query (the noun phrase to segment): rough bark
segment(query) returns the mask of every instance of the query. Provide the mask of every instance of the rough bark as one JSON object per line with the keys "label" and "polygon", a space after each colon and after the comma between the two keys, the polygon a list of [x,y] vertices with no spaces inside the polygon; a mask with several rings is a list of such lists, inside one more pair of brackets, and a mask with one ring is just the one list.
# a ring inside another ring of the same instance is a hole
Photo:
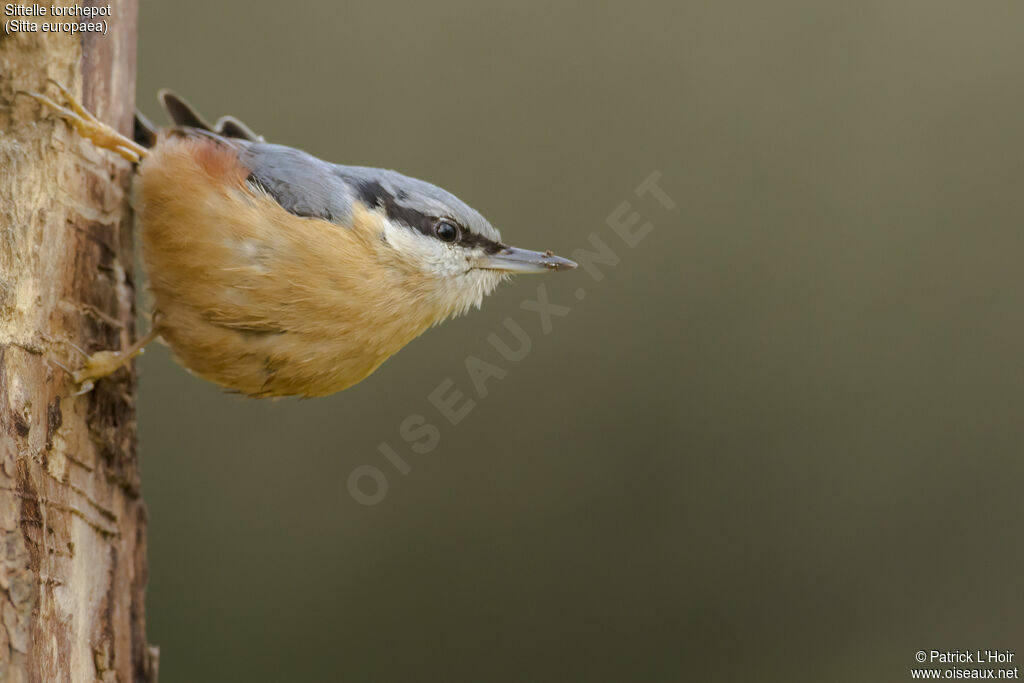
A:
{"label": "rough bark", "polygon": [[69,374],[56,363],[79,367],[83,359],[73,346],[89,351],[125,348],[134,338],[133,254],[129,203],[130,165],[111,153],[93,148],[64,123],[15,91],[54,89],[46,83],[47,76],[66,84],[99,117],[130,136],[132,124],[137,6],[135,0],[120,0],[112,6],[108,34],[0,33],[0,681],[155,681],[156,651],[148,647],[145,634],[146,510],[141,498],[135,423],[135,378],[129,368],[99,382],[92,393],[73,397]]}

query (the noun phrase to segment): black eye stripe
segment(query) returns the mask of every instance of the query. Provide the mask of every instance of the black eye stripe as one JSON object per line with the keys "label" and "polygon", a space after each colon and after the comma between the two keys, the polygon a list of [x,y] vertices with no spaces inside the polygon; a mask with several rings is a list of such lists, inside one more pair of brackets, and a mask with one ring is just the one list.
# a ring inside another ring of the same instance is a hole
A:
{"label": "black eye stripe", "polygon": [[348,179],[358,191],[358,198],[369,207],[383,209],[388,218],[413,228],[426,235],[432,235],[436,218],[400,204],[396,200],[395,196],[386,190],[378,181],[361,181],[350,178]]}
{"label": "black eye stripe", "polygon": [[403,224],[425,235],[436,239],[440,239],[435,230],[439,220],[450,222],[459,232],[458,242],[451,242],[467,248],[481,248],[487,253],[495,253],[505,248],[505,245],[473,232],[451,218],[440,216],[432,216],[398,203],[395,196],[376,181],[367,181],[349,177],[345,179],[356,188],[360,200],[369,207],[382,209],[390,220]]}
{"label": "black eye stripe", "polygon": [[468,248],[480,248],[489,254],[493,254],[508,247],[501,243],[469,231],[465,229],[459,242],[460,246]]}

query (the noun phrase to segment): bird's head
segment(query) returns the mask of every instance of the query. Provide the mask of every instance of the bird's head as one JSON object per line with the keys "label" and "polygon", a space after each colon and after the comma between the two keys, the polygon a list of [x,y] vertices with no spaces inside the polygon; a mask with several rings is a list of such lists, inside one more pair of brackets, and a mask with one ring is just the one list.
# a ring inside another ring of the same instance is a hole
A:
{"label": "bird's head", "polygon": [[483,216],[450,193],[429,183],[388,170],[348,167],[346,181],[355,191],[357,201],[382,218],[381,251],[385,258],[418,276],[409,280],[424,291],[415,293],[438,307],[435,322],[480,306],[482,299],[511,274],[539,273],[576,268],[576,263],[548,252],[538,252],[505,245],[498,231]]}

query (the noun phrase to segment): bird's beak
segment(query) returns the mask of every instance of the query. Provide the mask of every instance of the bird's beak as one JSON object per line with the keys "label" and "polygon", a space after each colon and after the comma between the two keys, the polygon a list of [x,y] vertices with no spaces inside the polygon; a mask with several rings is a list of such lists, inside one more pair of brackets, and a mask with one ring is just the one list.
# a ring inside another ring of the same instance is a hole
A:
{"label": "bird's beak", "polygon": [[578,266],[575,262],[555,255],[551,252],[539,252],[511,247],[506,247],[500,251],[483,257],[479,267],[487,269],[512,273],[538,273],[550,271],[573,269]]}

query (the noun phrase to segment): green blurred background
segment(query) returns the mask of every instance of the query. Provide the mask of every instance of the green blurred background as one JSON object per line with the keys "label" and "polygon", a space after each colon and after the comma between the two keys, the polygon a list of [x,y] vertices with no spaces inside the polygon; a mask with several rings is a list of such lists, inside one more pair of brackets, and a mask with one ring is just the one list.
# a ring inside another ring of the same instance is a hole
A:
{"label": "green blurred background", "polygon": [[[324,400],[244,401],[185,373],[161,346],[143,357],[140,413],[145,495],[151,512],[148,622],[164,681],[907,681],[917,649],[1009,649],[1024,657],[1022,392],[1024,208],[1024,4],[1015,1],[518,3],[501,7],[460,1],[381,3],[142,0],[138,90],[141,110],[162,121],[153,96],[159,87],[175,88],[211,118],[234,113],[268,138],[337,162],[390,167],[449,188],[487,216],[512,244],[569,254],[598,234],[622,259],[599,282],[582,270],[543,277],[551,302],[572,307],[545,336],[536,313],[520,308],[543,280],[524,278],[503,287],[477,312],[429,331],[360,385]],[[474,355],[508,370],[458,427],[446,423],[426,397],[446,377],[471,396],[465,356]],[[504,362],[486,341],[509,316],[531,335],[531,353],[520,363]],[[362,464],[381,468],[390,486],[379,505],[361,506],[347,492],[348,474]],[[400,422],[415,412],[439,427],[442,441],[429,456],[412,453],[398,434]],[[638,247],[627,248],[605,222],[623,201],[654,227]],[[633,189],[654,170],[677,207],[670,212]],[[403,476],[376,449],[389,442],[412,469]]]}

